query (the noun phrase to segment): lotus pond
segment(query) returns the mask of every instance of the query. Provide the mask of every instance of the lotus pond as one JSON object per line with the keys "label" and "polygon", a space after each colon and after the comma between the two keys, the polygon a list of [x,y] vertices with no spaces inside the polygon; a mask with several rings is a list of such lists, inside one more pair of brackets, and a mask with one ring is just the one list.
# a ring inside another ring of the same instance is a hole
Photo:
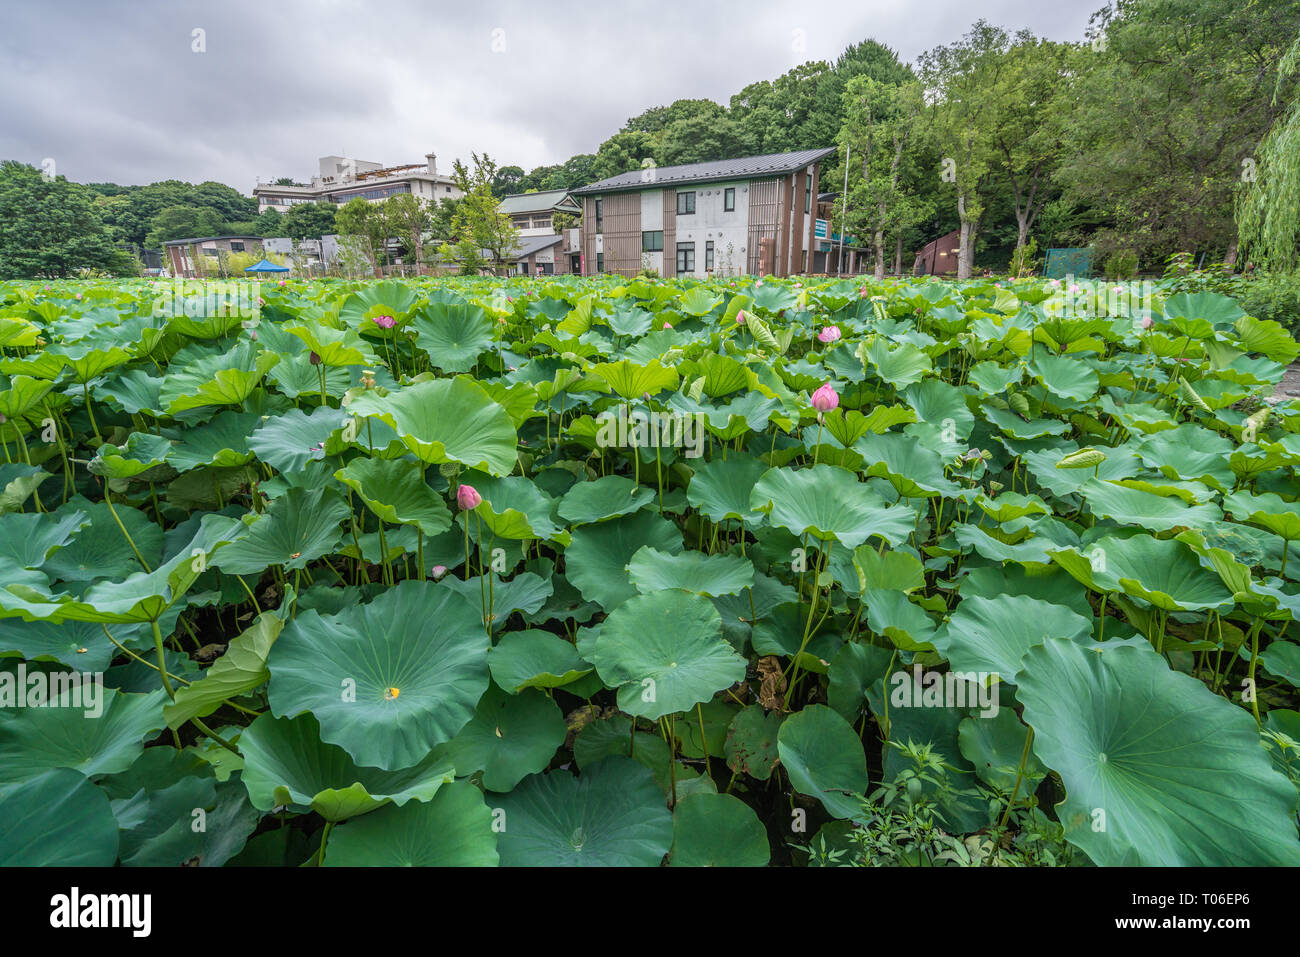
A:
{"label": "lotus pond", "polygon": [[200,284],[139,281],[0,284],[0,860],[5,865],[1203,865],[1300,864],[1300,636],[1287,630],[1300,609],[1300,405],[1272,395],[1300,348],[1277,323],[1257,320],[1222,295],[1154,292],[1136,305],[1043,282],[562,279]]}

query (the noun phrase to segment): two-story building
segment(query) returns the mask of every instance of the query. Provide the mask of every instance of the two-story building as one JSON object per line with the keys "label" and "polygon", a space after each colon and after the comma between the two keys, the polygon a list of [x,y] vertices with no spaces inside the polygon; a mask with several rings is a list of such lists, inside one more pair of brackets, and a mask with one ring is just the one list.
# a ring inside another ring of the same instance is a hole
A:
{"label": "two-story building", "polygon": [[813,265],[815,209],[822,160],[836,151],[834,147],[665,167],[650,167],[612,177],[571,191],[583,203],[582,246],[584,274],[614,273],[631,277],[643,269],[654,269],[662,276],[753,275],[786,275],[807,273]]}
{"label": "two-story building", "polygon": [[339,156],[320,157],[319,174],[313,177],[310,184],[258,184],[252,192],[258,203],[259,214],[270,208],[283,213],[299,203],[328,202],[341,205],[358,196],[371,202],[380,202],[393,195],[408,193],[435,205],[443,198],[460,198],[463,194],[451,177],[438,173],[435,153],[425,155],[425,162],[384,168],[380,163]]}
{"label": "two-story building", "polygon": [[557,231],[557,218],[566,215],[578,217],[582,210],[565,189],[506,195],[497,209],[509,217],[520,237],[520,245],[511,266],[511,275],[542,275],[579,273],[581,269],[580,231],[576,226]]}

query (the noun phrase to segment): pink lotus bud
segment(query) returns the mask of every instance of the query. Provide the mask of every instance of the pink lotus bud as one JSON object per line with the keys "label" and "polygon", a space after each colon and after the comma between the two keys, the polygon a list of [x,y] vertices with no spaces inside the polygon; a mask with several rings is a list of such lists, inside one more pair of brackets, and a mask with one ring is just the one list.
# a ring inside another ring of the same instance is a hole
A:
{"label": "pink lotus bud", "polygon": [[838,326],[832,325],[823,328],[818,335],[819,341],[825,344],[833,343],[841,338],[842,334]]}
{"label": "pink lotus bud", "polygon": [[471,485],[463,484],[459,486],[457,493],[457,502],[459,507],[463,510],[471,510],[477,507],[483,501],[481,496]]}
{"label": "pink lotus bud", "polygon": [[859,297],[864,298],[868,296],[868,291],[866,287],[861,287],[859,291]]}
{"label": "pink lotus bud", "polygon": [[278,286],[283,286],[287,283],[286,282],[285,280],[282,280],[278,281]]}
{"label": "pink lotus bud", "polygon": [[662,328],[665,329],[671,329],[673,328],[671,324],[669,322],[665,321]]}
{"label": "pink lotus bud", "polygon": [[75,295],[76,300],[81,300],[82,298],[82,294],[77,292],[76,297]]}
{"label": "pink lotus bud", "polygon": [[761,287],[763,285],[763,281],[760,279],[755,282],[755,286],[757,287]]}
{"label": "pink lotus bud", "polygon": [[315,352],[311,350],[309,357],[309,361],[312,366],[316,366],[320,365],[321,361],[321,357]]}
{"label": "pink lotus bud", "polygon": [[390,329],[395,326],[396,322],[394,317],[386,315],[372,317],[372,321],[381,328],[386,329]]}
{"label": "pink lotus bud", "polygon": [[442,565],[436,565],[432,567],[431,572],[434,580],[438,580],[446,574],[448,570],[446,566]]}
{"label": "pink lotus bud", "polygon": [[1068,290],[1072,293],[1076,293],[1079,292],[1081,287],[1077,284],[1071,284]]}
{"label": "pink lotus bud", "polygon": [[746,318],[744,311],[742,310],[737,312],[736,321],[739,324],[745,324]]}
{"label": "pink lotus bud", "polygon": [[811,401],[814,408],[821,412],[828,412],[839,406],[839,397],[828,381],[811,395]]}
{"label": "pink lotus bud", "polygon": [[1146,329],[1150,329],[1153,325],[1153,318],[1149,317],[1144,317],[1141,321],[1141,328],[1145,330]]}

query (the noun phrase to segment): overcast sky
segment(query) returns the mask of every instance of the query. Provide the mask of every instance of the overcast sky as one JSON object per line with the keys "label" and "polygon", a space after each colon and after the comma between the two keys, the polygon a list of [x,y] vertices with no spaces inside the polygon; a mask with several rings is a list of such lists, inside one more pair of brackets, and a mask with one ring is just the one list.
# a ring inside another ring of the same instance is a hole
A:
{"label": "overcast sky", "polygon": [[834,59],[850,43],[874,37],[910,61],[927,48],[957,39],[978,18],[1059,40],[1082,39],[1089,16],[1105,0],[861,0],[702,2],[474,0],[468,3],[340,0],[167,0],[0,0],[0,157],[38,165],[53,158],[57,173],[74,180],[141,184],[164,179],[217,180],[247,192],[258,182],[286,175],[303,180],[316,172],[318,156],[336,154],[393,165],[422,161],[425,152],[436,151],[441,171],[474,149],[526,170],[594,150],[632,115],[679,98],[712,98],[723,104],[749,82],[773,78],[804,61]]}

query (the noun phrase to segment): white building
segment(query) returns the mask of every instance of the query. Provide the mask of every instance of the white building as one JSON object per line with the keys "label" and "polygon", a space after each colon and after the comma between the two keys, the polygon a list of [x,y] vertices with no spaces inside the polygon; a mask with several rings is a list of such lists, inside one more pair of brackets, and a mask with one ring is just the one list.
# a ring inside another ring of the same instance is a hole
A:
{"label": "white building", "polygon": [[434,205],[443,198],[460,198],[462,194],[451,177],[438,174],[435,153],[426,154],[425,162],[386,168],[375,162],[340,156],[320,157],[319,172],[308,184],[280,185],[259,183],[253,191],[260,213],[272,208],[283,213],[299,203],[328,202],[341,205],[358,196],[372,202],[380,202],[393,195],[409,193]]}

